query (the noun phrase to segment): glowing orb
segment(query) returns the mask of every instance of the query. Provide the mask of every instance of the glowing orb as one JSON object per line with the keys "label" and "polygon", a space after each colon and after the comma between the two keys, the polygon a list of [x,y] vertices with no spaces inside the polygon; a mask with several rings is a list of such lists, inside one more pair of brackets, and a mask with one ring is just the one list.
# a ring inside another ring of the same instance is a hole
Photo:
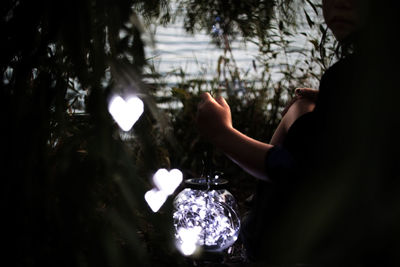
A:
{"label": "glowing orb", "polygon": [[144,110],[144,105],[141,99],[135,96],[130,97],[125,100],[119,96],[115,96],[110,100],[108,108],[110,113],[121,129],[125,131],[129,131],[139,118]]}
{"label": "glowing orb", "polygon": [[[201,178],[187,180],[193,185],[180,192],[174,200],[174,211],[173,215],[175,230],[175,236],[178,248],[185,255],[192,255],[193,245],[194,242],[196,247],[202,247],[205,251],[218,252],[222,251],[232,246],[237,239],[239,234],[240,224],[237,205],[235,200],[231,193],[221,187],[228,182],[222,179],[213,180],[209,186],[205,186],[205,179]],[[195,234],[188,237],[187,231],[190,231]]]}

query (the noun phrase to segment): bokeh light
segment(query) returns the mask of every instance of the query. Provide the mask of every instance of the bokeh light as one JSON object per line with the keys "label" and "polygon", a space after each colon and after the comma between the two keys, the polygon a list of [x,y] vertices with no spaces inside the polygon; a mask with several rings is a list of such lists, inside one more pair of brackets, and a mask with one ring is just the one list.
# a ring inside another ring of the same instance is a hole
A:
{"label": "bokeh light", "polygon": [[153,212],[157,212],[161,207],[167,199],[168,195],[167,196],[164,192],[153,188],[145,193],[144,197],[147,203],[152,210]]}
{"label": "bokeh light", "polygon": [[156,187],[146,192],[144,197],[147,203],[154,213],[160,209],[167,199],[169,195],[173,194],[173,193],[183,180],[183,175],[181,171],[177,169],[173,169],[169,171],[165,169],[159,169],[153,176],[153,181]]}
{"label": "bokeh light", "polygon": [[181,228],[178,230],[178,234],[181,238],[181,242],[178,245],[179,250],[186,256],[190,256],[191,255],[196,251],[197,247],[197,241],[201,232],[201,227],[195,227],[191,228]]}
{"label": "bokeh light", "polygon": [[173,169],[169,171],[165,169],[159,169],[154,175],[153,177],[153,181],[157,188],[162,191],[168,195],[171,195],[180,184],[181,183],[183,179],[183,175],[181,171],[177,169]]}
{"label": "bokeh light", "polygon": [[123,131],[129,131],[139,118],[142,114],[144,110],[144,105],[142,100],[136,96],[132,96],[128,97],[126,101],[120,96],[114,96],[109,102],[108,108],[110,113],[119,126]]}

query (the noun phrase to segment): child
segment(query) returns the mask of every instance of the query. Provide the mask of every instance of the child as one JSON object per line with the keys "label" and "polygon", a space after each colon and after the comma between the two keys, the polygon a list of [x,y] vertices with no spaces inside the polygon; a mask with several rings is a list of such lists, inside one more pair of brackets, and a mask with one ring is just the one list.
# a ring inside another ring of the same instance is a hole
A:
{"label": "child", "polygon": [[[292,213],[297,189],[309,185],[309,177],[314,177],[321,169],[325,159],[331,148],[340,145],[340,140],[345,137],[345,133],[334,138],[329,135],[329,125],[334,119],[335,114],[346,92],[354,83],[354,55],[349,55],[344,57],[335,64],[323,75],[318,92],[305,88],[296,89],[296,100],[288,108],[269,143],[264,143],[253,139],[240,132],[233,127],[229,105],[223,97],[213,98],[209,93],[204,93],[198,106],[197,125],[200,133],[248,173],[266,182],[259,189],[255,197],[253,210],[243,222],[242,227],[242,239],[250,260],[283,261],[310,261],[310,256],[303,252],[301,247],[302,232],[297,229],[292,234],[280,229],[287,229],[283,224],[293,223],[288,221]],[[324,20],[337,39],[345,48],[354,44],[353,39],[360,25],[356,4],[356,0],[322,0]],[[302,214],[301,204],[296,206],[298,214]]]}

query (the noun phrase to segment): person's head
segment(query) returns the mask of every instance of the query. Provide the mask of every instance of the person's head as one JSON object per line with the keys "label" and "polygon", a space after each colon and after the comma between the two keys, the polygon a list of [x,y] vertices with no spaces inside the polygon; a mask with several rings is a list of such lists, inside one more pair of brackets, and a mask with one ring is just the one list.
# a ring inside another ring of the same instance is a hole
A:
{"label": "person's head", "polygon": [[360,25],[360,20],[358,10],[358,6],[356,5],[359,0],[322,0],[323,10],[323,15],[326,23],[338,41],[341,42],[345,40],[357,31]]}

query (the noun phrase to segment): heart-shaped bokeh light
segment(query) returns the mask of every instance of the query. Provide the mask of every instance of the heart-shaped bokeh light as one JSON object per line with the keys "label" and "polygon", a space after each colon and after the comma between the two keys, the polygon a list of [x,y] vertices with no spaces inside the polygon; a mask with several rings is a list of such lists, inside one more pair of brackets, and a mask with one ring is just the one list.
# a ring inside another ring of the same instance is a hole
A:
{"label": "heart-shaped bokeh light", "polygon": [[178,247],[183,254],[187,256],[191,255],[196,251],[197,247],[197,242],[202,229],[199,225],[191,228],[181,228],[178,230],[178,234],[181,238],[182,242],[178,246]]}
{"label": "heart-shaped bokeh light", "polygon": [[145,199],[147,203],[152,210],[153,212],[157,212],[159,210],[166,200],[168,196],[163,192],[159,190],[153,188],[152,190],[146,192],[144,196]]}
{"label": "heart-shaped bokeh light", "polygon": [[171,195],[180,184],[183,180],[183,176],[181,171],[177,169],[173,169],[169,171],[165,169],[160,169],[154,174],[153,179],[154,183],[160,191],[162,191],[168,195]]}
{"label": "heart-shaped bokeh light", "polygon": [[119,96],[115,96],[110,100],[108,108],[110,113],[121,129],[125,131],[129,131],[139,118],[144,110],[144,105],[142,100],[135,96],[130,96],[125,100]]}
{"label": "heart-shaped bokeh light", "polygon": [[180,184],[183,180],[183,176],[181,171],[177,169],[173,169],[169,171],[165,169],[160,169],[153,175],[153,181],[157,188],[153,188],[152,190],[146,192],[144,197],[149,206],[153,212],[157,212],[161,207],[164,203],[169,195],[171,195]]}

